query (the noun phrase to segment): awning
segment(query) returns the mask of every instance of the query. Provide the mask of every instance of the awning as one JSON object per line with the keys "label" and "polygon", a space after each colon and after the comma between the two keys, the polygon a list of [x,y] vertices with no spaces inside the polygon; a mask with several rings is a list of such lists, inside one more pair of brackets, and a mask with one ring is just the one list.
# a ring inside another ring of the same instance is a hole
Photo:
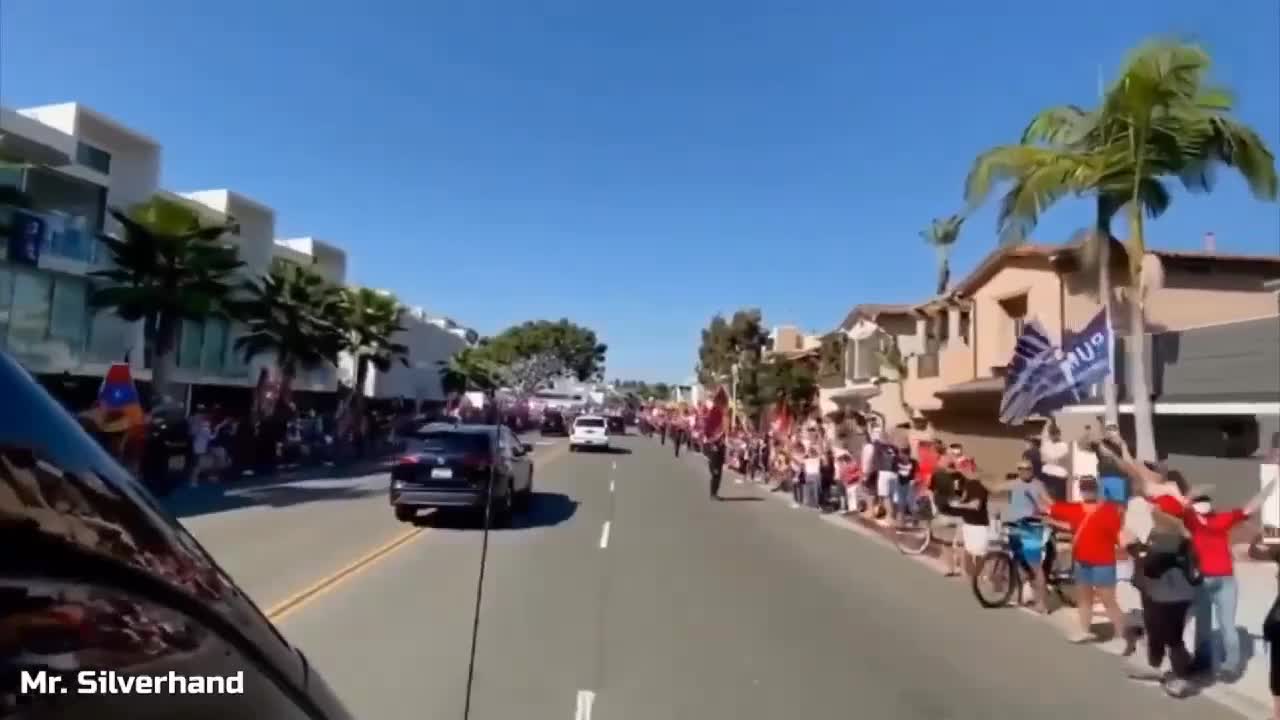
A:
{"label": "awning", "polygon": [[957,396],[968,396],[995,393],[1003,393],[1005,386],[1005,379],[998,377],[977,379],[955,384],[935,392],[938,397]]}

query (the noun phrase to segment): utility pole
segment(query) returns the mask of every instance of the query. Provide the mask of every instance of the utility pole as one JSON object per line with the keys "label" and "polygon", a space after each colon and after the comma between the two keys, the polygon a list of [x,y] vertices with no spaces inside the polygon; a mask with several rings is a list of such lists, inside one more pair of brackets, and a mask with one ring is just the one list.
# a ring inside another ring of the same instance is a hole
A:
{"label": "utility pole", "polygon": [[731,367],[731,403],[728,429],[731,433],[735,426],[737,406],[737,390],[739,374],[739,363],[735,362]]}

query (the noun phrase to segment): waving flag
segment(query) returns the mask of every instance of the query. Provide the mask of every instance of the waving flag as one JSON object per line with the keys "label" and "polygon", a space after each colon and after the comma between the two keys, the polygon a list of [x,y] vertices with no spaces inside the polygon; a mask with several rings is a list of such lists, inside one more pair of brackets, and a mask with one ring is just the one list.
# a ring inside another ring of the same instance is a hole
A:
{"label": "waving flag", "polygon": [[1018,339],[1009,366],[1000,413],[1001,422],[1020,426],[1031,414],[1046,414],[1078,401],[1088,395],[1088,387],[1106,377],[1111,370],[1112,336],[1105,310],[1099,313],[1072,341],[1065,350],[1054,345],[1041,325],[1034,320],[1027,324]]}

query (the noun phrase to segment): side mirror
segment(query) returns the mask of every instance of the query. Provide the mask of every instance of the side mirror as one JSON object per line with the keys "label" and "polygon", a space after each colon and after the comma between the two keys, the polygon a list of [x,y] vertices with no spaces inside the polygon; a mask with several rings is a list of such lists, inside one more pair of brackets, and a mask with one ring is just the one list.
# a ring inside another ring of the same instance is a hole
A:
{"label": "side mirror", "polygon": [[521,454],[527,454],[533,452],[534,448],[532,444],[528,443],[522,443],[520,446],[521,450]]}

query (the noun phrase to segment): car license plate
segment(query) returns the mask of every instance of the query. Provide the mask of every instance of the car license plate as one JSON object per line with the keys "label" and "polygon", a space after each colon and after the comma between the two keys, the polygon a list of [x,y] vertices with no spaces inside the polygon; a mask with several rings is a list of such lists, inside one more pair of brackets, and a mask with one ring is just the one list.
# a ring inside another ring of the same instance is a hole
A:
{"label": "car license plate", "polygon": [[185,467],[185,458],[178,456],[169,458],[168,466],[170,471],[182,471]]}
{"label": "car license plate", "polygon": [[434,479],[451,479],[453,476],[453,472],[451,468],[433,468],[431,472],[431,477]]}

